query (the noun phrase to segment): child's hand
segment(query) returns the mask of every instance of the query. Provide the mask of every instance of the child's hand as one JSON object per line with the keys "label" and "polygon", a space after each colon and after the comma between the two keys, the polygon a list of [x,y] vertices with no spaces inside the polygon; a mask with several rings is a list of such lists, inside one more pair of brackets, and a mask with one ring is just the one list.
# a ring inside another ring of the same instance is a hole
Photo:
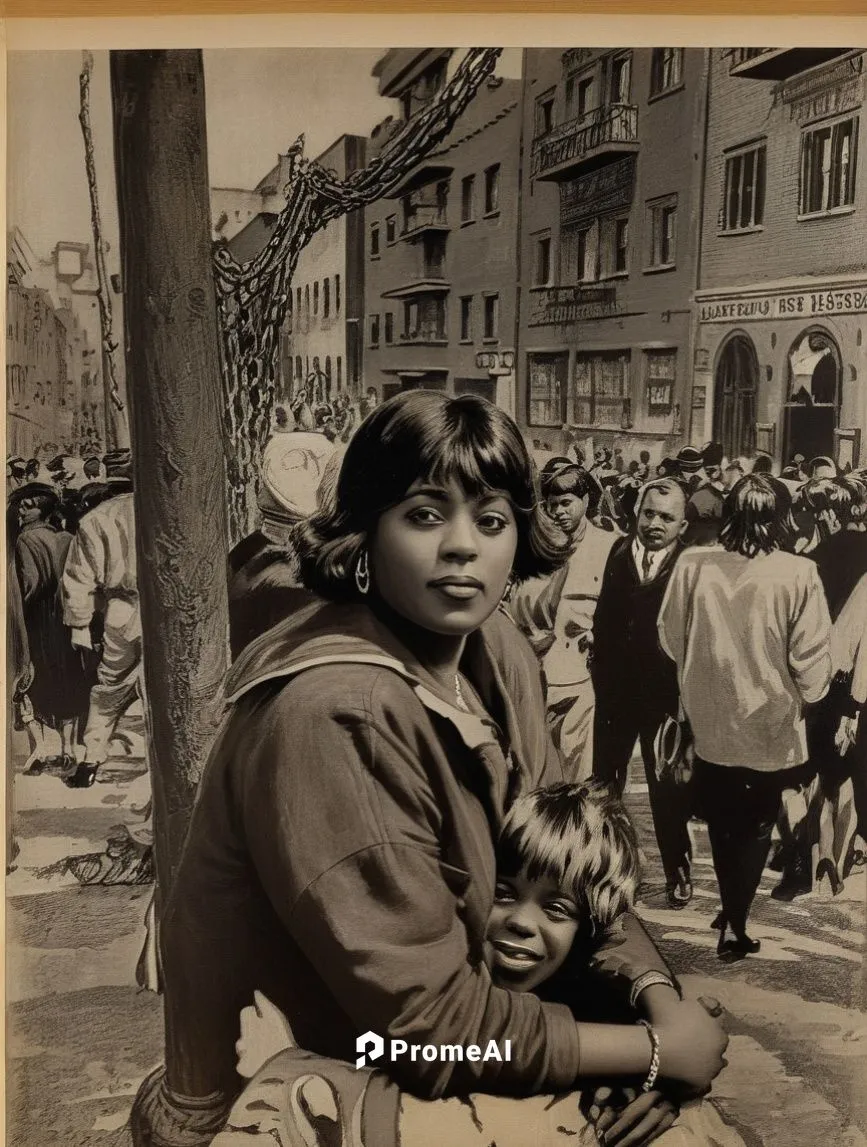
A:
{"label": "child's hand", "polygon": [[660,1077],[677,1081],[699,1090],[706,1089],[725,1065],[724,1053],[728,1043],[728,1037],[717,1020],[710,1016],[704,1006],[696,1001],[684,1000],[668,1010],[664,1021],[655,1025],[660,1045]]}
{"label": "child's hand", "polygon": [[640,1147],[651,1142],[670,1128],[679,1114],[679,1106],[658,1089],[645,1093],[635,1088],[618,1088],[600,1087],[594,1094],[594,1104],[589,1113],[589,1117],[594,1126],[597,1138],[601,1142],[619,1147]]}

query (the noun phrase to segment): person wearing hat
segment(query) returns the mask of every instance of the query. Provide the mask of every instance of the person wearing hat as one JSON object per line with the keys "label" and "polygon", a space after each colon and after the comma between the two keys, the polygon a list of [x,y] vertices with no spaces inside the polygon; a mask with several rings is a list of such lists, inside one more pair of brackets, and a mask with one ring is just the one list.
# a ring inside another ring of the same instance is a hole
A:
{"label": "person wearing hat", "polygon": [[707,476],[704,470],[704,460],[702,452],[697,448],[690,446],[684,446],[679,451],[674,460],[676,466],[689,495],[695,492],[706,480]]}
{"label": "person wearing hat", "polygon": [[722,478],[723,447],[720,443],[709,442],[701,450],[703,480],[694,490],[688,500],[686,510],[687,527],[683,540],[686,546],[715,544],[721,527],[723,507],[726,491]]}
{"label": "person wearing hat", "polygon": [[25,472],[26,464],[24,459],[19,456],[13,456],[7,459],[7,497],[25,481]]}
{"label": "person wearing hat", "polygon": [[31,775],[39,775],[48,763],[43,733],[45,727],[57,730],[61,743],[61,765],[68,770],[75,765],[74,744],[87,713],[89,688],[88,665],[70,645],[64,624],[58,591],[66,559],[73,539],[71,534],[62,528],[62,514],[58,493],[50,484],[32,482],[15,491],[10,509],[15,515],[19,529],[14,544],[14,567],[20,589],[33,678],[26,691],[34,719],[27,723],[32,747],[25,769]]}
{"label": "person wearing hat", "polygon": [[95,630],[102,618],[102,650],[83,737],[86,754],[74,773],[64,779],[71,788],[90,787],[108,754],[108,746],[124,713],[140,694],[141,658],[141,625],[137,583],[131,451],[118,449],[104,457],[107,481],[112,494],[84,516],[69,551],[62,579],[63,620],[71,631],[71,644],[79,650],[93,650]]}

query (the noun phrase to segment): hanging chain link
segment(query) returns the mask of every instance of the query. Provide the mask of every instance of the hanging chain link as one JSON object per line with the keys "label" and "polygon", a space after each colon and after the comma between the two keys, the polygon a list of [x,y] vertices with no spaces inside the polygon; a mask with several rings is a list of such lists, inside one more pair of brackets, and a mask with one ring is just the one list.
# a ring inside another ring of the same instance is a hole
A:
{"label": "hanging chain link", "polygon": [[254,528],[259,477],[257,465],[269,431],[276,388],[281,333],[290,300],[291,283],[300,253],[315,233],[340,216],[384,198],[447,135],[487,77],[493,73],[501,48],[469,49],[450,80],[429,106],[405,123],[367,167],[349,174],[344,181],[304,157],[304,136],[300,136],[289,150],[290,172],[285,191],[286,200],[271,237],[263,250],[247,263],[238,263],[224,244],[216,249],[214,259],[224,387],[224,439],[228,476],[230,544],[234,544]]}

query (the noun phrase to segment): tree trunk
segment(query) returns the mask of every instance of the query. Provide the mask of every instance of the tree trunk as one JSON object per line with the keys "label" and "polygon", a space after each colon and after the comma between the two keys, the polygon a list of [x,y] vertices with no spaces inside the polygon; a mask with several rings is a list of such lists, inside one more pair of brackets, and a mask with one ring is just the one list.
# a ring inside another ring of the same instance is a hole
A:
{"label": "tree trunk", "polygon": [[155,855],[159,893],[165,896],[175,871],[201,771],[216,730],[221,708],[221,684],[228,660],[226,475],[221,422],[222,398],[210,228],[203,63],[199,50],[111,52],[111,79],[121,243],[127,385],[134,466],[138,574],[141,603],[150,763],[153,783]]}

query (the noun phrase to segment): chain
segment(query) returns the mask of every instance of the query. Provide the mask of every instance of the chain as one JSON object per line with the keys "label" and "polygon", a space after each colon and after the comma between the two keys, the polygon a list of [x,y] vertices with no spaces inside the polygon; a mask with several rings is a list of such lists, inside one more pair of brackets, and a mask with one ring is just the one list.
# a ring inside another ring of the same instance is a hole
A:
{"label": "chain", "polygon": [[256,496],[259,482],[258,461],[267,438],[275,396],[281,331],[289,305],[291,283],[301,251],[314,235],[334,219],[384,198],[446,136],[495,66],[502,49],[470,49],[447,84],[428,107],[406,122],[368,166],[340,180],[335,174],[304,158],[304,137],[300,135],[289,151],[290,173],[285,189],[286,202],[265,248],[246,264],[238,263],[224,244],[217,247],[214,254],[215,280],[220,321],[221,359],[225,391],[224,445],[228,472],[230,537],[232,545],[252,529],[256,519]]}

